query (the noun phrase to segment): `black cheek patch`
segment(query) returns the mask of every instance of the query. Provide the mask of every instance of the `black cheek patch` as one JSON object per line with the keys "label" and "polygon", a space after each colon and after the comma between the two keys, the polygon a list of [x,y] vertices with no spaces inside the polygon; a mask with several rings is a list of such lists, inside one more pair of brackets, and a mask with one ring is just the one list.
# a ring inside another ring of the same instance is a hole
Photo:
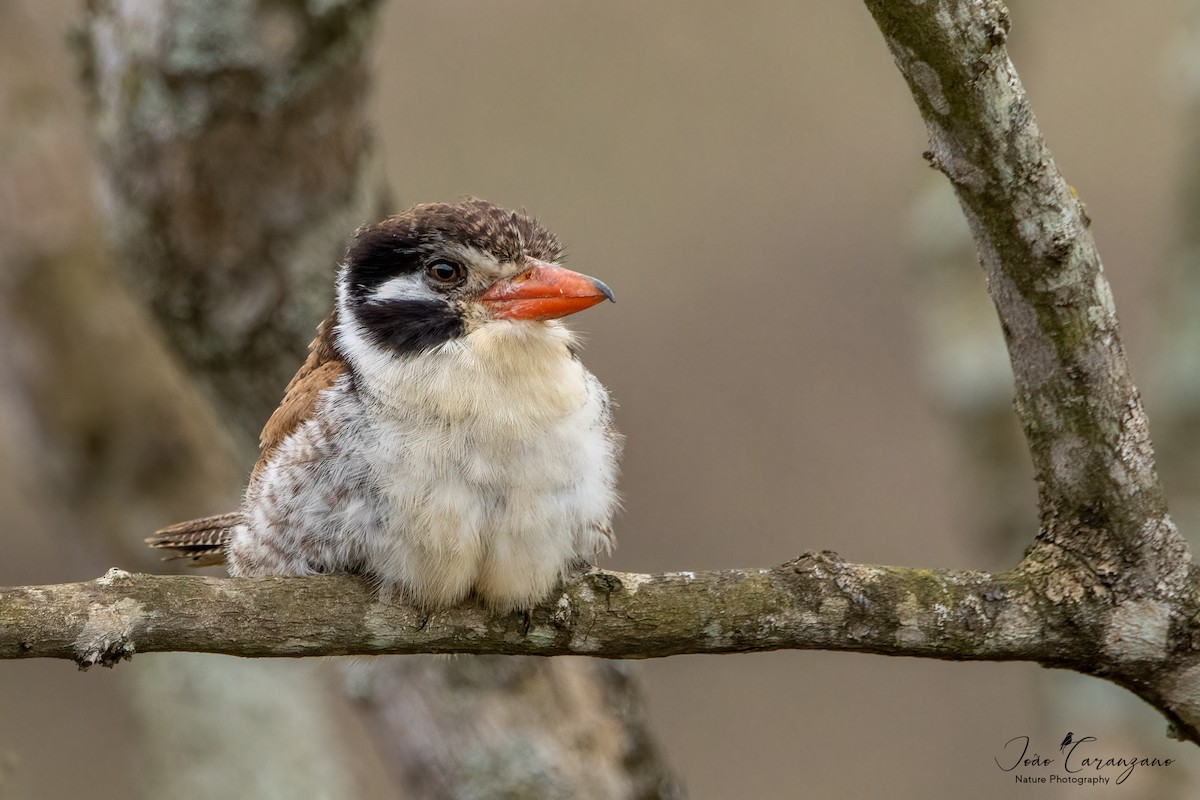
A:
{"label": "black cheek patch", "polygon": [[421,270],[423,253],[419,242],[410,236],[401,236],[388,231],[372,229],[360,235],[347,254],[348,280],[351,293],[356,299],[364,299],[376,288],[388,280],[401,275],[416,273]]}
{"label": "black cheek patch", "polygon": [[461,318],[447,302],[436,300],[393,300],[363,303],[357,310],[357,316],[368,339],[374,344],[400,354],[418,353],[430,349],[462,335],[464,326]]}

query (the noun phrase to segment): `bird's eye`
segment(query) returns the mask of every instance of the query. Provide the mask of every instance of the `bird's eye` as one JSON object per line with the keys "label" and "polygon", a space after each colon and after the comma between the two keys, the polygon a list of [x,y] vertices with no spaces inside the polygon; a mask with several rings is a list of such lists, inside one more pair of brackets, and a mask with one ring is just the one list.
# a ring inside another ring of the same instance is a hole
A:
{"label": "bird's eye", "polygon": [[465,278],[465,270],[460,264],[448,260],[440,259],[430,263],[426,269],[426,274],[438,284],[449,285],[460,283]]}

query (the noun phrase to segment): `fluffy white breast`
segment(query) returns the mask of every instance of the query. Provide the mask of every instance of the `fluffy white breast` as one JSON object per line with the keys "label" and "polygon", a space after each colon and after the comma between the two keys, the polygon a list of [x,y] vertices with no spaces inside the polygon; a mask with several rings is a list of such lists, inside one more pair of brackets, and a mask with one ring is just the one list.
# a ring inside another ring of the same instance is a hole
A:
{"label": "fluffy white breast", "polygon": [[[263,566],[243,568],[242,572],[362,571],[431,608],[456,604],[472,593],[493,607],[527,607],[545,598],[566,571],[611,544],[611,519],[618,502],[615,490],[619,437],[611,430],[607,392],[571,353],[572,334],[559,323],[494,321],[478,326],[472,333],[419,354],[396,356],[372,346],[352,318],[344,315],[337,342],[354,367],[353,387],[347,379],[325,395],[315,416],[282,445],[245,507],[248,528],[234,542],[233,563],[249,564],[252,552]],[[274,551],[298,555],[282,565],[271,559]]]}
{"label": "fluffy white breast", "polygon": [[380,535],[368,538],[372,564],[383,580],[404,586],[435,605],[455,602],[472,591],[495,607],[525,606],[543,598],[573,563],[589,559],[608,542],[615,504],[616,441],[609,428],[607,392],[570,352],[571,333],[557,323],[492,322],[463,337],[417,357],[393,359],[360,376],[360,391],[368,398],[373,442],[367,454],[391,514]]}

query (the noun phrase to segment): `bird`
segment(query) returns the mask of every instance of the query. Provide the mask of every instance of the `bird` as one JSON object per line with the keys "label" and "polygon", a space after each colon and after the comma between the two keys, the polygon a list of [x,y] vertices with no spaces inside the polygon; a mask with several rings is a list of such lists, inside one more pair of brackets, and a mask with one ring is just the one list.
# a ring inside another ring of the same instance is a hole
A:
{"label": "bird", "polygon": [[319,326],[303,363],[260,435],[260,451],[238,511],[185,522],[159,530],[145,541],[197,566],[226,563],[232,576],[299,576],[343,571],[362,575],[384,594],[398,593],[421,608],[436,610],[475,600],[494,610],[528,610],[549,596],[564,577],[614,545],[612,520],[620,504],[616,484],[623,439],[613,426],[610,393],[580,360],[578,339],[561,319],[614,297],[604,282],[565,268],[562,243],[534,217],[469,197],[458,203],[423,203],[355,231],[337,275],[335,308]]}

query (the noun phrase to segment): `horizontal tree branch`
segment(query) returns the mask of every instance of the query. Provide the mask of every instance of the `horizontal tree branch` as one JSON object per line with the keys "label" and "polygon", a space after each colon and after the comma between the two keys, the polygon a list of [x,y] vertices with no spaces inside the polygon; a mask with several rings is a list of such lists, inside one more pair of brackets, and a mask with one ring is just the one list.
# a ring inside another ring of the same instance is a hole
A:
{"label": "horizontal tree branch", "polygon": [[569,580],[555,598],[528,614],[488,612],[470,605],[426,614],[411,605],[381,597],[361,579],[346,575],[293,578],[227,578],[133,574],[114,569],[98,580],[82,583],[0,589],[0,658],[66,658],[85,668],[95,664],[109,666],[136,653],[167,651],[207,652],[249,657],[434,653],[488,653],[646,658],[692,653],[725,653],[793,649],[822,649],[958,660],[1026,660],[1066,666],[1093,658],[1085,630],[1049,627],[1041,621],[1054,618],[1025,587],[1025,576],[849,564],[830,553],[815,553],[774,568],[646,575],[593,569]]}

